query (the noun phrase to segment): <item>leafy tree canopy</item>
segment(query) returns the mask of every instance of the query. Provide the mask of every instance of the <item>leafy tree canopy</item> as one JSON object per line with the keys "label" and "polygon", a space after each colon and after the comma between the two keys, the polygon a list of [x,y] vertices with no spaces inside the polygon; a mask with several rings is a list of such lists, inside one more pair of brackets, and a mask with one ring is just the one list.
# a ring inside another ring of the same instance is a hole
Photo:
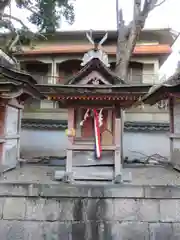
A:
{"label": "leafy tree canopy", "polygon": [[40,32],[55,32],[58,27],[59,29],[62,18],[64,17],[67,22],[71,25],[74,21],[74,8],[72,2],[73,1],[67,0],[16,0],[18,6],[22,8],[26,8],[30,10],[32,14],[31,15],[29,19],[30,22],[34,24],[38,27]]}
{"label": "leafy tree canopy", "polygon": [[[13,11],[12,14],[7,14],[5,10],[7,6],[11,6],[12,0],[0,0],[0,29],[6,29],[10,31],[12,37],[7,43],[5,47],[4,46],[4,51],[10,54],[12,50],[16,45],[21,46],[21,40],[26,41],[26,40],[30,41],[37,37],[37,35],[44,37],[43,34],[46,33],[54,33],[60,26],[62,19],[66,20],[71,25],[74,21],[74,11],[73,2],[76,0],[15,0],[17,7],[29,10],[30,12],[29,22],[35,25],[38,29],[37,33],[33,33],[29,28],[29,27],[22,22],[20,18],[13,16]],[[21,27],[20,29],[16,29],[16,23],[20,23]]]}

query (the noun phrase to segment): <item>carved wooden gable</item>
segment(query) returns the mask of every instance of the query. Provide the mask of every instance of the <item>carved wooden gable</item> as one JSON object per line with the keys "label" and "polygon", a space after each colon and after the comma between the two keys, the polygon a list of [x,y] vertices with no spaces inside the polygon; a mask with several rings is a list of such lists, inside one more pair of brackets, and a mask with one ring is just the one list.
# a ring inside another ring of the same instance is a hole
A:
{"label": "carved wooden gable", "polygon": [[69,84],[102,84],[109,85],[120,84],[124,84],[124,81],[119,78],[119,77],[115,75],[115,73],[110,70],[101,60],[97,58],[93,58],[74,76],[66,83]]}
{"label": "carved wooden gable", "polygon": [[96,71],[92,71],[91,73],[86,76],[81,80],[80,80],[79,84],[86,84],[101,85],[103,84],[108,85],[112,85],[108,80],[103,77],[100,73]]}

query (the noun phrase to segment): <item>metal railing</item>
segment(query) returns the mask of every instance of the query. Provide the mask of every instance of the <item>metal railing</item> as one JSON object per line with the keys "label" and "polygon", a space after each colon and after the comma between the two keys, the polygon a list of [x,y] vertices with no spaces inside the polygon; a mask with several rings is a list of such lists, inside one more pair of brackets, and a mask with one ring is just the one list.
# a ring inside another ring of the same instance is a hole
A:
{"label": "metal railing", "polygon": [[57,76],[44,76],[36,74],[32,74],[32,75],[39,85],[40,84],[56,84],[62,82],[61,80],[63,79]]}
{"label": "metal railing", "polygon": [[138,74],[140,75],[129,74],[128,77],[127,81],[130,83],[137,84],[143,83],[145,84],[149,83],[150,84],[154,84],[158,83],[159,79],[159,78],[158,74]]}
{"label": "metal railing", "polygon": [[[141,83],[148,84],[156,84],[160,81],[158,75],[156,74],[144,74],[140,75],[128,75],[128,77],[127,82],[133,84],[143,84]],[[39,84],[57,84],[67,82],[65,81],[69,78],[67,77],[63,77],[63,78],[59,76],[43,76],[39,74],[32,74],[32,75],[36,80],[38,83]]]}

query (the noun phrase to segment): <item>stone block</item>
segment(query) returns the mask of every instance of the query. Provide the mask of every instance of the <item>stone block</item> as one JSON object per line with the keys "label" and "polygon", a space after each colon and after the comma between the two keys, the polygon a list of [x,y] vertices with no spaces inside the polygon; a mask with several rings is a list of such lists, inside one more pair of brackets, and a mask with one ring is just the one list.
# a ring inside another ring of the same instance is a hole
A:
{"label": "stone block", "polygon": [[27,235],[26,235],[23,221],[13,221],[1,220],[0,223],[0,239],[3,240],[23,240],[28,239]]}
{"label": "stone block", "polygon": [[104,197],[113,198],[143,198],[144,194],[144,190],[143,187],[139,186],[131,186],[121,185],[123,186],[112,187],[114,186],[108,187],[107,186],[104,190]]}
{"label": "stone block", "polygon": [[102,237],[99,239],[107,240],[111,239],[115,240],[119,240],[120,239],[119,236],[119,231],[118,226],[119,228],[119,222],[116,222],[107,221],[103,222],[104,226],[100,225],[98,229],[98,235]]}
{"label": "stone block", "polygon": [[84,199],[83,202],[83,220],[86,221],[90,220],[91,221],[109,220],[112,220],[113,216],[114,210],[113,200],[111,199]]}
{"label": "stone block", "polygon": [[154,199],[155,200],[145,199],[139,199],[141,200],[137,200],[137,220],[139,221],[152,222],[159,221],[160,219],[159,205],[159,201]]}
{"label": "stone block", "polygon": [[36,220],[42,221],[40,220],[47,221],[54,221],[58,220],[59,216],[60,207],[59,206],[59,202],[54,199],[50,200],[40,199],[28,199],[26,202],[26,219],[29,220]]}
{"label": "stone block", "polygon": [[115,199],[114,202],[114,219],[120,221],[133,221],[137,220],[137,201],[133,199]]}
{"label": "stone block", "polygon": [[86,210],[85,206],[86,206],[85,202],[87,202],[83,199],[79,199],[81,198],[74,200],[73,213],[73,217],[74,221],[84,221],[82,220],[86,219]]}
{"label": "stone block", "polygon": [[46,199],[42,198],[40,199],[27,199],[26,204],[26,217],[25,215],[26,220],[46,221],[54,221],[58,220],[63,221],[68,221],[74,220],[75,202],[76,201],[70,198],[68,199],[63,198],[57,201],[56,199]]}
{"label": "stone block", "polygon": [[20,197],[33,196],[38,196],[39,194],[39,190],[37,184],[33,184],[17,183],[14,184],[10,183],[1,183],[0,186],[0,196],[8,196],[17,197],[22,196]]}
{"label": "stone block", "polygon": [[0,198],[0,219],[2,219],[3,213],[4,199],[5,198]]}
{"label": "stone block", "polygon": [[172,227],[170,223],[151,223],[149,224],[150,240],[172,240],[173,238],[173,231]]}
{"label": "stone block", "polygon": [[111,228],[108,233],[109,237],[110,238],[106,238],[106,240],[112,239],[115,240],[149,240],[148,224],[147,223],[133,222],[129,222],[117,223],[118,222],[111,224]]}
{"label": "stone block", "polygon": [[88,197],[93,198],[100,198],[104,197],[104,187],[100,186],[93,186],[95,187],[89,186]]}
{"label": "stone block", "polygon": [[115,199],[114,202],[114,219],[120,221],[139,221],[150,222],[159,221],[160,217],[159,208],[159,201],[155,200],[145,199],[140,199],[136,200],[132,199]]}
{"label": "stone block", "polygon": [[89,189],[87,186],[81,186],[69,184],[62,183],[60,184],[47,184],[41,185],[40,196],[45,197],[62,197],[66,198],[71,197],[77,198],[84,197],[88,197]]}
{"label": "stone block", "polygon": [[12,184],[0,184],[0,196],[26,196],[27,194],[27,188],[18,185]]}
{"label": "stone block", "polygon": [[99,223],[95,221],[88,221],[90,222],[86,222],[84,223],[85,231],[85,239],[92,240],[96,239],[100,239],[99,236],[98,225]]}
{"label": "stone block", "polygon": [[176,198],[180,198],[180,187],[176,186],[153,186],[149,187],[148,186],[144,187],[144,190],[145,198],[158,198],[162,199],[164,198],[169,199]]}
{"label": "stone block", "polygon": [[171,199],[173,200],[168,199],[166,200],[160,200],[160,220],[163,222],[179,222],[180,220],[180,198],[179,200]]}
{"label": "stone block", "polygon": [[29,184],[28,189],[28,193],[26,194],[30,197],[38,197],[39,195],[39,185],[37,184]]}
{"label": "stone block", "polygon": [[[120,226],[119,222],[109,221],[90,221],[88,222],[84,222],[82,225],[81,223],[77,225],[74,223],[73,222],[74,231],[72,231],[72,239],[78,239],[95,240],[120,240],[121,234],[120,229],[119,231]],[[73,235],[76,233],[78,235]],[[126,239],[125,237],[123,240]]]}
{"label": "stone block", "polygon": [[59,202],[60,206],[59,211],[59,220],[62,221],[70,221],[74,220],[74,215],[75,205],[75,201],[74,199],[70,199],[69,197],[69,199],[61,198]]}
{"label": "stone block", "polygon": [[45,202],[44,208],[44,212],[45,220],[48,221],[55,221],[59,219],[59,215],[60,207],[59,201],[58,201],[55,199],[49,200],[51,199],[47,199]]}
{"label": "stone block", "polygon": [[25,219],[28,220],[36,220],[38,221],[45,220],[44,205],[45,207],[45,199],[37,199],[31,198],[33,199],[27,199],[26,202],[26,212]]}
{"label": "stone block", "polygon": [[3,219],[16,220],[21,220],[25,218],[25,198],[6,198],[4,202],[3,215]]}
{"label": "stone block", "polygon": [[[52,222],[53,223],[47,222],[45,223],[43,223],[43,239],[52,240],[68,240],[72,239],[71,236],[72,229],[70,224],[68,223]],[[79,240],[81,239],[80,237]],[[37,240],[39,240],[38,238]]]}
{"label": "stone block", "polygon": [[25,237],[24,240],[44,240],[44,236],[45,232],[44,234],[43,224],[41,222],[33,221],[35,222],[31,221],[25,221],[24,224],[24,233]]}
{"label": "stone block", "polygon": [[85,223],[81,222],[79,223],[73,223],[72,226],[72,231],[71,235],[72,233],[71,238],[73,240],[87,240],[86,236],[86,232]]}
{"label": "stone block", "polygon": [[180,238],[180,223],[172,223],[172,224],[173,238],[171,239],[175,240],[179,240]]}

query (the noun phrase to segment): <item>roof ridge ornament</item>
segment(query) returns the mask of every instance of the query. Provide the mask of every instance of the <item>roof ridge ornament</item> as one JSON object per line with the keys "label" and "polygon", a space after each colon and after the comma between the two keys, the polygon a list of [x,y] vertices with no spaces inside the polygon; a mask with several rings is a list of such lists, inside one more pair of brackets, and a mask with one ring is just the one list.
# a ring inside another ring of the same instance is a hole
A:
{"label": "roof ridge ornament", "polygon": [[88,52],[84,54],[82,61],[81,66],[84,66],[90,61],[94,58],[98,58],[100,60],[108,67],[110,66],[108,60],[108,56],[106,52],[102,50],[102,44],[106,41],[108,36],[108,32],[105,33],[105,34],[99,42],[95,42],[92,35],[93,31],[91,30],[88,32],[86,32],[86,36],[89,41],[92,45],[94,45],[93,49],[89,50]]}

